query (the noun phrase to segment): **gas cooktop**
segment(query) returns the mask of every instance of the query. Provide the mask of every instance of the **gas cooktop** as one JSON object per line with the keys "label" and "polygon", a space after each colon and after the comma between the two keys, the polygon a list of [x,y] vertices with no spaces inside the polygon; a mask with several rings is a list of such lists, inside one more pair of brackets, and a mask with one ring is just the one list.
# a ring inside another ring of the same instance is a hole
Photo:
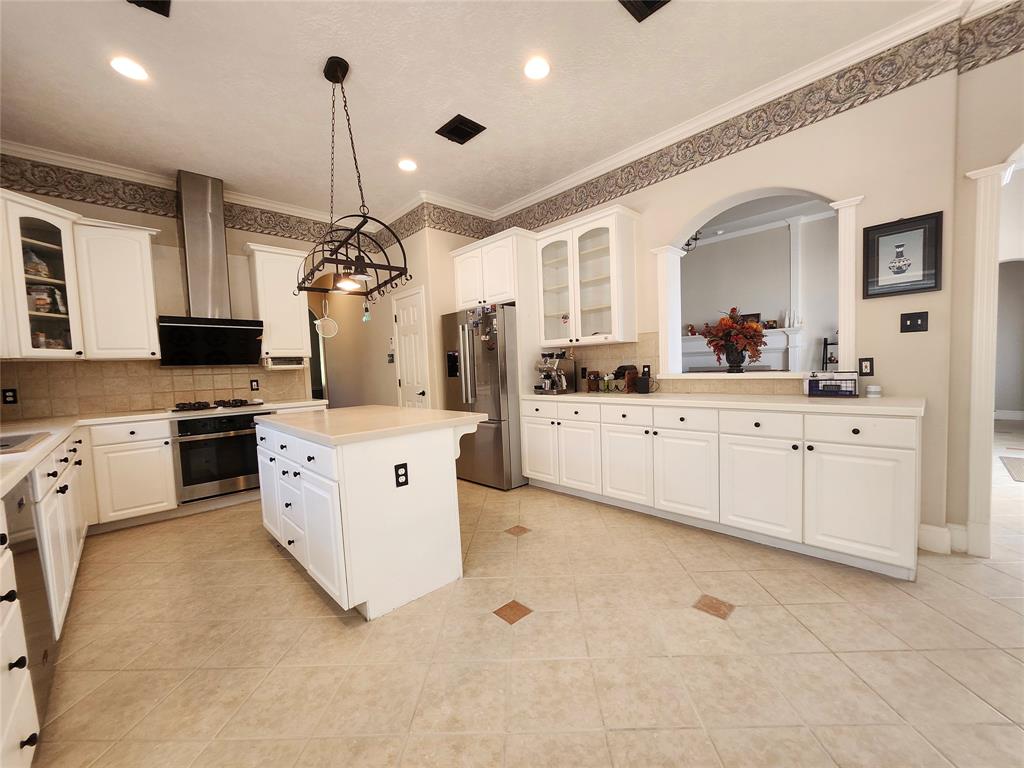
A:
{"label": "gas cooktop", "polygon": [[171,412],[187,412],[226,409],[250,406],[258,406],[263,404],[262,400],[251,401],[244,399],[231,399],[229,400],[217,400],[212,403],[205,401],[199,401],[176,403],[174,408],[170,409]]}

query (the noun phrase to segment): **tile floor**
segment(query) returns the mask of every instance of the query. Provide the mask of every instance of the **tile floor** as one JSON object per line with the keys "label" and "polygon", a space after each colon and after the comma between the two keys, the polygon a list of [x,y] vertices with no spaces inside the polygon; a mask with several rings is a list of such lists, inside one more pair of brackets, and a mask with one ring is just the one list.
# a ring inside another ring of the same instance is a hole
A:
{"label": "tile floor", "polygon": [[[382,766],[581,768],[595,766],[909,768],[913,767],[1020,768],[1024,751],[1024,556],[1008,549],[992,561],[922,554],[919,581],[906,583],[530,487],[505,493],[459,484],[466,578],[372,623],[335,608],[263,532],[255,503],[88,538],[37,766],[303,768]],[[703,593],[735,606],[724,620],[691,607]],[[510,625],[493,612],[514,599],[530,612]]]}

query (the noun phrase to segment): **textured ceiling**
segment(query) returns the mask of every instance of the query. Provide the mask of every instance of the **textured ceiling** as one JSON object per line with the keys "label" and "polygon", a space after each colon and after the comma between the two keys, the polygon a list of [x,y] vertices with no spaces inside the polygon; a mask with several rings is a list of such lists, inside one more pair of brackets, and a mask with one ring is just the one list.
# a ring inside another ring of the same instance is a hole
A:
{"label": "textured ceiling", "polygon": [[[425,189],[487,208],[497,208],[927,8],[931,2],[691,2],[676,0],[639,25],[615,1],[598,2],[175,2],[169,20],[121,1],[25,2],[5,0],[2,5],[1,138],[166,175],[183,168],[224,178],[229,189],[308,208],[326,210],[330,88],[320,73],[327,55],[344,55],[353,67],[346,81],[369,207],[384,216]],[[488,130],[463,147],[442,139],[433,131],[458,111],[484,124]],[[345,142],[339,142],[339,210],[355,207],[354,180]],[[114,74],[107,61],[116,54],[135,57],[151,74],[151,81],[139,84]],[[522,62],[537,52],[549,57],[553,71],[546,81],[530,82],[521,73]],[[405,155],[419,162],[419,171],[405,175],[395,165]]]}

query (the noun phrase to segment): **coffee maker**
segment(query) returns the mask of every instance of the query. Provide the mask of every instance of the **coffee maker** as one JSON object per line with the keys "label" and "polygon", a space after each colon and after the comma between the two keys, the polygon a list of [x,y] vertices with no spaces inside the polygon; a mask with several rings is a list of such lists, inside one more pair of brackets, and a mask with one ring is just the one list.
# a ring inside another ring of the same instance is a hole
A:
{"label": "coffee maker", "polygon": [[566,352],[542,353],[541,359],[535,368],[539,376],[539,382],[534,385],[534,394],[563,394],[576,392],[576,374],[574,361],[566,358]]}

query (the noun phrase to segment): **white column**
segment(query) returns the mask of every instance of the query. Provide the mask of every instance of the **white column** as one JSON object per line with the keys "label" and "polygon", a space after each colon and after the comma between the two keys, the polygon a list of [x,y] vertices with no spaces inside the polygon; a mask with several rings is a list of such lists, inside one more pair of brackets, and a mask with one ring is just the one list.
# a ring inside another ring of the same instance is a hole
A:
{"label": "white column", "polygon": [[839,338],[839,369],[845,371],[857,371],[856,326],[857,280],[857,254],[858,250],[857,237],[856,206],[865,198],[858,196],[831,203],[831,207],[837,211],[838,219],[838,282],[837,311]]}
{"label": "white column", "polygon": [[[788,227],[790,240],[790,326],[795,326],[802,323],[803,288],[802,265],[802,232],[803,216],[786,219]],[[789,344],[792,338],[787,330],[787,350],[785,363],[790,371],[801,371],[809,369],[809,361],[804,358],[806,350],[801,348],[795,354]]]}
{"label": "white column", "polygon": [[987,558],[990,553],[990,535],[989,530],[991,507],[993,430],[998,286],[998,243],[1001,190],[1003,174],[1011,164],[1005,163],[967,173],[976,183],[976,194],[971,366],[970,388],[967,529],[969,554]]}
{"label": "white column", "polygon": [[682,331],[681,272],[681,261],[686,252],[672,246],[662,246],[651,251],[657,260],[657,275],[659,290],[659,374],[681,373],[682,369]]}

